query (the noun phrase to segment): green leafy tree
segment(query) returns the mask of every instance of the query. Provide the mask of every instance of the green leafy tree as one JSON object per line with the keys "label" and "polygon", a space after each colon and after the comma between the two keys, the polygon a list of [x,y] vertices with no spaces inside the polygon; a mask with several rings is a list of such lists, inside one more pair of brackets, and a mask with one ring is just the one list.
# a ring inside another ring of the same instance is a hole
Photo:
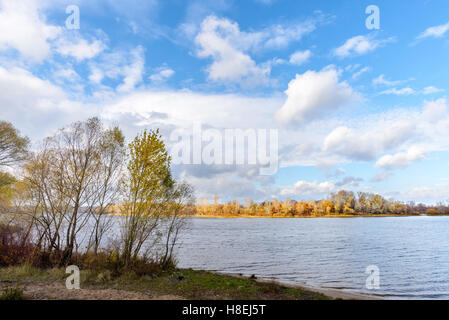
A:
{"label": "green leafy tree", "polygon": [[145,248],[144,255],[148,254],[149,250],[159,242],[160,238],[159,227],[167,205],[171,199],[172,190],[175,184],[170,172],[170,158],[159,131],[145,131],[129,144],[127,175],[123,185],[124,202],[120,209],[125,218],[122,227],[122,239],[123,243],[122,254],[122,260],[126,266],[136,260]]}

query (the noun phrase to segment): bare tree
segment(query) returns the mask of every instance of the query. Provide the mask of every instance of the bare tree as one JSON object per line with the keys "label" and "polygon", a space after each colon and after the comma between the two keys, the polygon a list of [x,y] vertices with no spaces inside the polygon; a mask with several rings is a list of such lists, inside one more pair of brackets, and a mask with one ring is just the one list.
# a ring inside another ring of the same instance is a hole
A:
{"label": "bare tree", "polygon": [[187,227],[187,221],[186,217],[192,214],[194,210],[194,204],[195,202],[193,189],[188,183],[176,183],[169,192],[168,201],[164,216],[163,217],[161,223],[161,227],[163,250],[159,260],[160,265],[164,268],[170,266],[170,263],[174,262],[173,256],[174,250],[178,242],[180,232]]}
{"label": "bare tree", "polygon": [[40,236],[39,244],[45,243],[48,249],[62,252],[61,263],[70,263],[74,248],[78,245],[77,236],[87,224],[92,216],[94,220],[93,234],[91,238],[95,251],[98,247],[103,233],[102,225],[105,209],[116,198],[123,155],[124,141],[123,136],[118,128],[105,130],[98,118],[93,118],[83,122],[77,122],[66,128],[59,130],[57,134],[45,140],[41,149],[27,165],[25,178],[30,187],[30,195],[37,209],[35,217]]}
{"label": "bare tree", "polygon": [[99,149],[102,158],[102,162],[97,172],[99,178],[94,185],[95,195],[97,196],[95,212],[92,216],[94,222],[89,241],[88,248],[93,248],[94,253],[97,254],[99,248],[103,237],[111,227],[113,221],[111,217],[107,215],[109,208],[118,198],[122,176],[122,172],[125,155],[124,138],[122,132],[116,127],[105,133]]}

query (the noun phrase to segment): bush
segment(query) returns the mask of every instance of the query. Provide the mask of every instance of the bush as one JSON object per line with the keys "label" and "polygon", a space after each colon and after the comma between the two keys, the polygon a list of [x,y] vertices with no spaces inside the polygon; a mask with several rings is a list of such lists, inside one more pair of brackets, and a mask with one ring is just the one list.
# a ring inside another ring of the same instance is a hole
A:
{"label": "bush", "polygon": [[9,287],[11,288],[7,288],[3,289],[2,293],[0,296],[0,300],[4,301],[5,300],[12,301],[23,300],[23,291],[21,288],[15,287]]}
{"label": "bush", "polygon": [[[77,265],[81,269],[101,272],[106,271],[108,276],[117,277],[130,272],[138,276],[156,276],[166,271],[173,270],[177,264],[171,256],[167,259],[140,257],[134,258],[126,265],[119,253],[119,249],[106,249],[96,253],[92,252],[80,253],[73,253],[69,264]],[[32,243],[25,229],[19,226],[4,225],[0,224],[0,267],[15,266],[19,265],[31,268],[37,268],[48,269],[65,265],[63,262],[63,252],[54,250],[50,252],[43,250]]]}
{"label": "bush", "polygon": [[27,234],[24,229],[18,226],[4,225],[0,223],[0,266],[19,265],[25,263],[35,250],[34,246],[31,243]]}

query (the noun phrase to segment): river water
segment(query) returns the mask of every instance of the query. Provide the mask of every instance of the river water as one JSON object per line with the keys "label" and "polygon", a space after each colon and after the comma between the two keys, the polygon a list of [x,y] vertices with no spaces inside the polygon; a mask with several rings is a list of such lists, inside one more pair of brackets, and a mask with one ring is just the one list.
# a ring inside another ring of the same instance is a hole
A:
{"label": "river water", "polygon": [[[179,267],[216,271],[249,276],[253,274],[260,278],[272,279],[289,284],[302,285],[319,288],[337,289],[352,293],[360,293],[383,296],[388,299],[449,299],[449,217],[389,217],[383,218],[261,219],[215,219],[191,218],[189,230],[182,236],[182,243],[178,253]],[[365,272],[370,265],[378,269],[378,289],[371,277],[367,284],[367,278],[371,275]]]}

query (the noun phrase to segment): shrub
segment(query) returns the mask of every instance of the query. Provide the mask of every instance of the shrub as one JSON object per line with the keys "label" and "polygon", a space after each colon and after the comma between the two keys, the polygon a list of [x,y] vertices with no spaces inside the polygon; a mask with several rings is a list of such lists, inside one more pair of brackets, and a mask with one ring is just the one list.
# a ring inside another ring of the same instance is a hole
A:
{"label": "shrub", "polygon": [[11,287],[3,289],[2,293],[0,296],[0,300],[5,301],[3,300],[15,301],[19,300],[23,300],[23,291],[21,288],[15,287]]}
{"label": "shrub", "polygon": [[35,250],[35,247],[31,243],[28,235],[24,229],[19,226],[15,226],[0,224],[0,266],[18,265],[25,263]]}

